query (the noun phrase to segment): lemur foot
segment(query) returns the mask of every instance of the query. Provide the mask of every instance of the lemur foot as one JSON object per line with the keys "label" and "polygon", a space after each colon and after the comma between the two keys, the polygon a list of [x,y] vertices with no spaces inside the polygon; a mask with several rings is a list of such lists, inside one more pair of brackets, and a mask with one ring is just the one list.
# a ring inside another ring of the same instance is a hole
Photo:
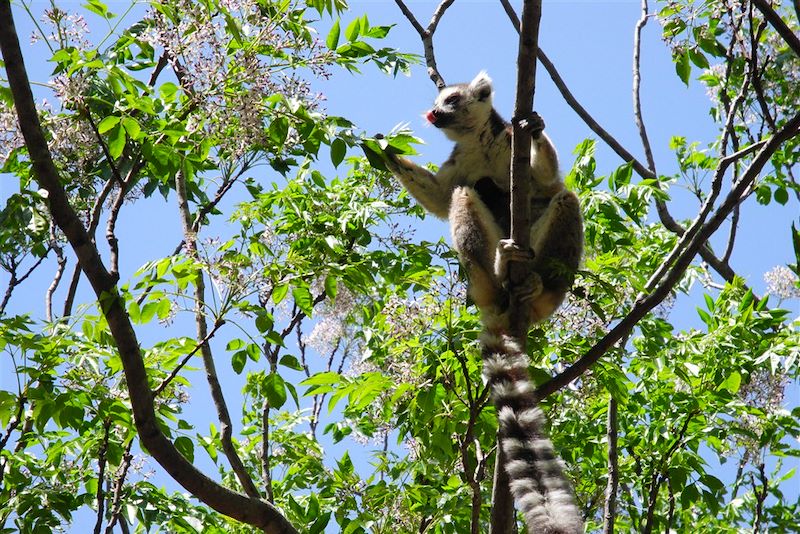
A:
{"label": "lemur foot", "polygon": [[516,120],[520,127],[529,132],[533,139],[538,139],[541,135],[545,127],[545,123],[541,117],[537,112],[531,112],[528,116]]}
{"label": "lemur foot", "polygon": [[503,239],[498,242],[496,261],[496,272],[499,279],[504,286],[508,276],[508,266],[511,261],[522,263],[526,273],[524,284],[519,289],[522,301],[525,302],[532,300],[540,296],[543,291],[543,284],[540,275],[532,270],[532,266],[534,259],[534,252],[530,249],[525,249],[516,244],[512,239]]}

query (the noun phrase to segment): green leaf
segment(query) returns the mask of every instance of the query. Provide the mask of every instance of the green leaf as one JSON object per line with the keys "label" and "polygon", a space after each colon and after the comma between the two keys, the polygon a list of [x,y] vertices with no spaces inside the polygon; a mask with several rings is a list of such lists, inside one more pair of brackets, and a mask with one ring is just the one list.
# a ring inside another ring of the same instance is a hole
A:
{"label": "green leaf", "polygon": [[289,125],[288,120],[284,117],[277,117],[270,123],[269,131],[270,139],[279,147],[283,145],[287,138],[289,129]]}
{"label": "green leaf", "polygon": [[673,60],[675,63],[676,73],[688,88],[691,71],[691,65],[688,51],[681,52],[676,50]]}
{"label": "green leaf", "polygon": [[705,69],[709,68],[709,63],[704,54],[703,54],[695,49],[690,49],[688,52],[691,60],[698,68]]}
{"label": "green leaf", "polygon": [[134,139],[138,139],[140,135],[141,131],[141,127],[138,122],[134,119],[130,117],[124,117],[121,122],[126,131],[129,138]]}
{"label": "green leaf", "polygon": [[189,462],[193,462],[194,458],[194,442],[188,437],[184,436],[180,436],[175,439],[174,443],[176,448]]}
{"label": "green leaf", "polygon": [[774,191],[773,196],[775,201],[782,205],[786,205],[789,199],[789,195],[787,189],[784,187],[779,187]]}
{"label": "green leaf", "polygon": [[346,39],[352,43],[357,39],[360,33],[361,25],[361,19],[354,19],[348,26],[345,31],[345,35]]}
{"label": "green leaf", "polygon": [[277,305],[284,300],[288,293],[289,288],[288,285],[282,284],[280,285],[276,285],[273,289],[272,297],[273,303]]}
{"label": "green leaf", "polygon": [[302,312],[311,318],[313,311],[313,300],[309,288],[305,286],[297,286],[292,288],[292,293],[293,299]]}
{"label": "green leaf", "polygon": [[115,160],[121,155],[124,149],[126,140],[126,130],[118,125],[113,128],[108,144],[108,148],[111,158]]}
{"label": "green leaf", "polygon": [[89,0],[87,3],[83,4],[86,9],[104,18],[109,19],[114,17],[115,15],[108,11],[108,7],[103,3],[97,0]]}
{"label": "green leaf", "polygon": [[338,45],[340,34],[340,26],[339,19],[337,18],[328,34],[326,39],[326,43],[327,47],[331,50],[335,50]]}
{"label": "green leaf", "polygon": [[179,89],[177,85],[171,82],[166,82],[159,87],[159,94],[162,100],[169,102],[174,101]]}
{"label": "green leaf", "polygon": [[247,351],[241,350],[233,353],[231,362],[233,370],[238,374],[241,374],[244,368],[247,358]]}
{"label": "green leaf", "polygon": [[335,299],[337,293],[338,287],[337,281],[335,277],[331,275],[326,277],[324,282],[325,292],[328,298]]}
{"label": "green leaf", "polygon": [[722,389],[726,390],[732,394],[736,394],[739,390],[741,385],[742,379],[741,374],[735,371],[734,371],[720,384],[718,389]]}
{"label": "green leaf", "polygon": [[264,385],[264,391],[271,408],[279,409],[284,405],[287,399],[286,385],[282,377],[276,373],[272,373],[267,376]]}
{"label": "green leaf", "polygon": [[294,370],[301,371],[305,370],[302,364],[295,356],[288,354],[284,354],[279,361],[279,365],[280,364]]}
{"label": "green leaf", "polygon": [[345,142],[341,138],[336,138],[331,144],[331,161],[336,168],[343,160],[346,154],[347,147]]}
{"label": "green leaf", "polygon": [[111,115],[106,117],[97,125],[97,129],[100,134],[106,133],[119,123],[121,119],[119,116]]}

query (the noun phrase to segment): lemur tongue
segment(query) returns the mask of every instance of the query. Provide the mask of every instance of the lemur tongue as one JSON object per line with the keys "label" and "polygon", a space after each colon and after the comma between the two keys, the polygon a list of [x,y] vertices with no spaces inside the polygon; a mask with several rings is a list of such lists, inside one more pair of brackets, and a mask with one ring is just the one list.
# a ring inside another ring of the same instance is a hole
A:
{"label": "lemur tongue", "polygon": [[429,110],[426,114],[425,117],[427,121],[431,124],[435,124],[437,119],[436,115],[434,114],[433,110]]}

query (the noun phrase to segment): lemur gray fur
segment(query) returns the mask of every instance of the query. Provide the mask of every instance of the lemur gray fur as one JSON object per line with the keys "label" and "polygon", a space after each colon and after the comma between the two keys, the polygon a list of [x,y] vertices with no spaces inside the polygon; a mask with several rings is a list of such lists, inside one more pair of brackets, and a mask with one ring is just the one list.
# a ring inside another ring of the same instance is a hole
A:
{"label": "lemur gray fur", "polygon": [[584,532],[581,515],[574,502],[561,462],[544,430],[544,414],[535,403],[534,388],[528,373],[529,358],[507,335],[508,292],[505,286],[509,261],[525,261],[530,275],[523,289],[530,323],[541,321],[550,316],[561,303],[571,284],[582,254],[583,226],[577,195],[566,189],[559,176],[556,150],[544,131],[544,121],[535,113],[523,124],[532,134],[530,181],[531,251],[522,251],[509,240],[510,206],[511,125],[502,119],[492,105],[492,82],[484,71],[469,83],[444,87],[425,118],[456,143],[451,155],[435,174],[403,157],[387,152],[387,166],[423,207],[438,217],[449,219],[454,247],[468,275],[470,296],[479,308],[485,328],[482,336],[485,379],[490,386],[500,425],[500,443],[506,455],[511,491],[524,515],[529,533],[556,533],[569,534]]}

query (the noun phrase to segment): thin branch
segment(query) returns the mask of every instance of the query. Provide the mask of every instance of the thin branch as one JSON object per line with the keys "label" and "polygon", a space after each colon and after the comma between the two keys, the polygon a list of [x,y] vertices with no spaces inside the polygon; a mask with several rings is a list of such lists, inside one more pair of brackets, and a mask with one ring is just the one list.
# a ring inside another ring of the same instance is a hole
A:
{"label": "thin branch", "polygon": [[225,320],[217,320],[211,330],[178,364],[170,373],[153,391],[153,397],[158,397],[163,391],[172,381],[179,374],[182,369],[201,348],[202,346],[207,344],[221,326],[225,324]]}
{"label": "thin branch", "polygon": [[649,169],[655,175],[657,175],[655,162],[646,129],[643,119],[641,107],[640,89],[641,85],[640,61],[641,43],[641,33],[649,18],[648,7],[648,0],[641,0],[641,18],[637,21],[634,32],[633,61],[633,95],[634,115],[636,124],[642,143]]}
{"label": "thin branch", "polygon": [[[114,187],[115,181],[112,176],[105,183],[100,193],[95,200],[89,218],[89,222],[87,232],[93,242],[94,241],[96,230],[99,225],[103,205]],[[71,279],[64,305],[62,316],[66,317],[71,315],[72,308],[78,285],[80,278],[80,264],[76,263],[71,276]]]}
{"label": "thin branch", "polygon": [[439,90],[447,85],[439,73],[436,63],[433,42],[433,36],[441,18],[455,0],[443,0],[437,7],[427,28],[423,28],[410,10],[402,0],[395,0],[395,2],[406,17],[418,33],[422,41],[425,60],[426,58],[427,71],[430,78]]}
{"label": "thin branch", "polygon": [[795,54],[800,58],[800,39],[792,30],[781,18],[779,14],[773,9],[767,0],[752,0],[752,3],[761,11],[765,18],[770,24],[784,40]]}
{"label": "thin branch", "polygon": [[268,500],[270,503],[274,503],[274,494],[271,470],[270,436],[269,431],[270,425],[269,421],[270,403],[268,398],[265,394],[262,404],[262,448],[261,457],[262,477]]}
{"label": "thin branch", "polygon": [[131,453],[131,448],[133,443],[133,439],[129,439],[123,452],[122,461],[115,474],[114,490],[111,505],[111,517],[104,534],[112,534],[114,527],[118,521],[124,531],[125,522],[121,515],[122,497],[122,493],[124,485],[133,457]]}
{"label": "thin branch", "polygon": [[104,430],[103,438],[98,453],[98,483],[96,492],[97,512],[97,519],[94,528],[94,534],[100,534],[105,511],[105,493],[104,489],[105,483],[105,471],[107,460],[106,455],[109,442],[109,438],[111,423],[111,419],[106,419],[103,426]]}
{"label": "thin branch", "polygon": [[89,107],[83,104],[83,112],[105,157],[108,162],[112,177],[121,188],[123,184],[123,179],[113,158],[111,155],[107,144],[100,133],[90,111]]}
{"label": "thin branch", "polygon": [[[253,499],[260,499],[261,496],[252,479],[244,466],[232,441],[233,426],[225,398],[219,381],[211,348],[206,339],[209,335],[205,314],[205,289],[204,272],[198,267],[195,278],[195,319],[197,336],[204,341],[199,344],[210,391],[220,424],[220,439],[224,453],[246,494]],[[183,172],[179,171],[175,176],[175,188],[179,211],[184,231],[184,239],[188,256],[199,262],[196,240],[197,234],[192,231],[192,219],[188,204],[186,178]]]}
{"label": "thin branch", "polygon": [[[714,214],[699,230],[676,260],[669,272],[652,292],[636,302],[629,314],[572,365],[538,388],[537,393],[543,398],[562,388],[580,376],[597,361],[618,341],[625,335],[651,310],[663,300],[682,277],[694,257],[733,210],[742,200],[742,196],[753,183],[776,150],[787,140],[800,133],[800,113],[786,122],[781,129],[770,138],[761,142],[761,149],[744,172],[741,179],[737,182]],[[720,160],[720,165],[724,163],[725,159]]]}
{"label": "thin branch", "polygon": [[50,223],[50,246],[55,252],[57,260],[57,267],[53,279],[46,292],[45,297],[45,317],[47,322],[52,322],[52,302],[53,296],[59,285],[66,267],[67,261],[62,248],[58,243],[55,224],[52,220]]}
{"label": "thin branch", "polygon": [[270,533],[293,533],[298,532],[280,512],[268,503],[236,493],[213,481],[192,465],[163,433],[156,417],[152,394],[149,387],[147,374],[138,341],[116,286],[116,280],[107,270],[82,222],[70,204],[61,182],[41,126],[24,63],[9,1],[1,0],[0,5],[0,47],[20,126],[38,184],[48,192],[51,215],[72,246],[83,271],[93,288],[116,344],[124,370],[135,422],[142,445],[167,472],[190,493],[217,511],[245,523],[259,527]]}
{"label": "thin branch", "polygon": [[754,515],[753,534],[758,534],[763,520],[763,509],[764,503],[768,495],[769,487],[769,481],[765,471],[765,464],[762,460],[758,465],[759,474],[758,474],[761,485],[761,490],[760,492],[756,486],[756,482],[754,477],[753,484],[753,488],[756,501],[756,507]]}
{"label": "thin branch", "polygon": [[618,449],[618,424],[617,420],[618,410],[618,403],[611,395],[609,399],[607,417],[607,426],[606,430],[608,441],[607,449],[608,453],[607,467],[608,471],[608,480],[605,493],[604,514],[604,521],[603,534],[613,534],[615,525],[617,494],[619,482]]}
{"label": "thin branch", "polygon": [[689,412],[673,442],[664,454],[659,460],[658,465],[653,471],[648,499],[648,507],[646,515],[646,522],[642,533],[649,534],[652,532],[655,509],[658,499],[658,494],[661,485],[666,480],[667,474],[667,463],[684,441],[689,425],[693,417],[697,415],[698,411]]}
{"label": "thin branch", "polygon": [[117,279],[119,278],[119,254],[118,239],[116,238],[115,231],[116,222],[120,211],[125,199],[127,187],[125,183],[120,183],[117,195],[111,208],[108,219],[106,229],[106,239],[108,243],[110,251],[110,272],[111,276]]}
{"label": "thin branch", "polygon": [[723,256],[722,261],[727,263],[732,255],[736,238],[740,213],[740,206],[736,206],[732,214],[730,225],[729,236],[725,252]]}
{"label": "thin branch", "polygon": [[0,316],[2,316],[15,288],[24,282],[42,263],[46,257],[51,247],[48,247],[44,255],[38,258],[36,262],[21,276],[17,277],[16,268],[19,266],[13,258],[10,261],[9,269],[10,279],[6,291],[2,300],[0,303]]}

